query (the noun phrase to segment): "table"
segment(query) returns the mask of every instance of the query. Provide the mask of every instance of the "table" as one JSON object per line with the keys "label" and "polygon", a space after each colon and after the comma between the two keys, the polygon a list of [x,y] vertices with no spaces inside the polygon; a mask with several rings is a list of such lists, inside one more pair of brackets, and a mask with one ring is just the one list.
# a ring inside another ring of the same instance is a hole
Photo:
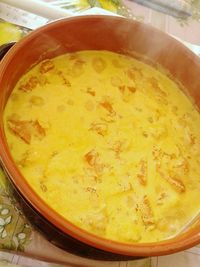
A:
{"label": "table", "polygon": [[[56,247],[50,243],[33,228],[24,216],[14,198],[13,199],[12,191],[2,170],[0,168],[0,246],[1,250],[0,255],[0,266],[6,266],[6,261],[25,266],[44,266],[54,267],[64,263],[64,266],[97,266],[130,267],[174,267],[178,266],[185,267],[200,267],[200,246],[197,246],[188,250],[168,256],[147,258],[140,260],[124,262],[104,262],[85,259],[71,254]],[[159,29],[168,33],[187,42],[186,44],[198,54],[200,54],[200,46],[193,46],[192,44],[200,45],[200,25],[199,21],[200,17],[200,10],[196,18],[191,18],[187,21],[180,21],[167,15],[149,9],[138,5],[128,0],[124,0],[124,2],[131,12],[133,18],[151,24]],[[51,263],[38,262],[36,259],[44,260]],[[34,260],[26,257],[37,258]]]}

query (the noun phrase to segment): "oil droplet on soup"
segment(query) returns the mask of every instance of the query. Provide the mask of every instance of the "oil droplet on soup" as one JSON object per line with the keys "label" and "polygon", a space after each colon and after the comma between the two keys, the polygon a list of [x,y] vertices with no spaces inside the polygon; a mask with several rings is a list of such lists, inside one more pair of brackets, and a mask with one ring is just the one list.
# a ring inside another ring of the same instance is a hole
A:
{"label": "oil droplet on soup", "polygon": [[133,58],[106,51],[84,51],[76,53],[67,54],[41,62],[26,73],[18,82],[9,99],[4,112],[4,121],[6,136],[13,158],[25,178],[38,194],[57,212],[76,225],[101,237],[127,243],[140,242],[152,242],[167,239],[177,234],[198,212],[200,208],[200,171],[199,167],[200,157],[200,115],[197,110],[174,82],[165,75],[152,67]]}

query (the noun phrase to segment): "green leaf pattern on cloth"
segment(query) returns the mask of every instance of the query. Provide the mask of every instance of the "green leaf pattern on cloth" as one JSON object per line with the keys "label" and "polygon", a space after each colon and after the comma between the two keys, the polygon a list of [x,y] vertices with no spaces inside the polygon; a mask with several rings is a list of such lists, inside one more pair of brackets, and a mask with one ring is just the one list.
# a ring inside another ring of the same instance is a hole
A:
{"label": "green leaf pattern on cloth", "polygon": [[198,0],[191,0],[192,12],[192,18],[197,21],[200,22],[200,1]]}
{"label": "green leaf pattern on cloth", "polygon": [[195,21],[200,22],[200,0],[189,0],[189,1],[191,5],[191,15],[192,13],[191,17],[190,17],[183,19],[182,18],[178,19],[178,18],[176,19],[180,26],[185,27],[190,25],[191,21]]}
{"label": "green leaf pattern on cloth", "polygon": [[2,169],[0,169],[0,249],[4,249],[24,251],[25,247],[31,240],[31,236],[32,230],[28,222],[20,210],[17,206],[18,206],[12,194],[12,190],[6,177]]}

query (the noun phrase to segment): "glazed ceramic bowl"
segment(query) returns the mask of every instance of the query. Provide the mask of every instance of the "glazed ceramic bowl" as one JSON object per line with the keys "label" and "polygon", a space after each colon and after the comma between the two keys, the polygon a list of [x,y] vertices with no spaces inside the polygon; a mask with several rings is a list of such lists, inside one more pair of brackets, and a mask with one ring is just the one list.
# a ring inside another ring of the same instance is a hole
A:
{"label": "glazed ceramic bowl", "polygon": [[96,236],[81,229],[66,220],[54,211],[36,194],[26,181],[15,164],[9,151],[5,136],[3,124],[3,116],[4,108],[11,92],[19,78],[34,64],[44,59],[51,58],[64,53],[85,50],[107,50],[138,57],[148,61],[152,64],[159,65],[165,69],[173,78],[181,83],[186,89],[188,94],[200,109],[200,59],[180,43],[171,37],[147,25],[131,20],[119,17],[107,16],[80,16],[57,21],[40,28],[31,33],[18,43],[14,45],[3,59],[0,65],[0,159],[2,165],[19,195],[23,203],[24,210],[34,224],[40,228],[52,242],[64,248],[73,251],[79,250],[81,255],[89,257],[95,254],[100,258],[106,255],[111,259],[116,256],[149,256],[169,254],[188,248],[196,244],[200,243],[200,220],[198,220],[183,233],[171,239],[162,242],[133,244],[126,244],[104,239]]}

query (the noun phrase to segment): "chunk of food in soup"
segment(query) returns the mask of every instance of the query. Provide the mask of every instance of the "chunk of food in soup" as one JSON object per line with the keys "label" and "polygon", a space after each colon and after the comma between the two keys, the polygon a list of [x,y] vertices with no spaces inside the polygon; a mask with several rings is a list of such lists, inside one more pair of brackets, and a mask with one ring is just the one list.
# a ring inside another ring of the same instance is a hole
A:
{"label": "chunk of food in soup", "polygon": [[61,56],[43,61],[35,66],[20,79],[10,96],[4,112],[4,123],[6,136],[11,153],[18,167],[30,185],[45,202],[57,212],[72,223],[85,230],[104,238],[127,243],[142,242],[151,242],[165,240],[177,234],[196,216],[200,209],[200,115],[196,108],[173,81],[164,74],[149,65],[130,57],[106,51],[82,51]]}

